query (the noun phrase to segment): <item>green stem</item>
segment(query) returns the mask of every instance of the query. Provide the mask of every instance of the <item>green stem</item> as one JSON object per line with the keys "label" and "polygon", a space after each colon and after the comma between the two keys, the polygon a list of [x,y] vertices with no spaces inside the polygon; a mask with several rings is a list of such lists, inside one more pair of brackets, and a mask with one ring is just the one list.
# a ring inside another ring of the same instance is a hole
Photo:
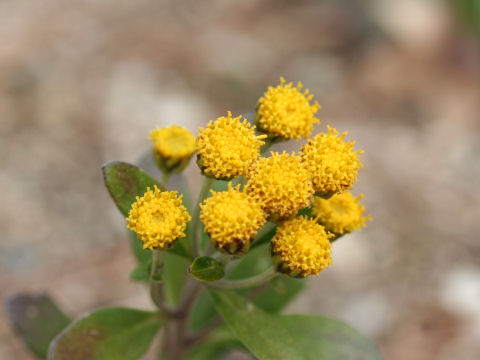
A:
{"label": "green stem", "polygon": [[278,276],[278,274],[273,267],[270,267],[262,273],[252,277],[244,279],[238,280],[221,280],[207,284],[206,285],[220,288],[233,289],[242,289],[255,287],[263,284],[269,281]]}
{"label": "green stem", "polygon": [[167,172],[163,172],[161,182],[162,186],[163,185],[166,190],[168,186],[168,183],[172,174],[173,173]]}
{"label": "green stem", "polygon": [[150,274],[150,294],[153,302],[159,309],[164,310],[162,311],[167,314],[171,311],[165,307],[163,301],[163,292],[161,279],[162,275],[163,265],[163,252],[157,248],[152,251],[152,262]]}
{"label": "green stem", "polygon": [[200,219],[199,221],[200,205],[208,194],[208,190],[209,190],[214,180],[213,178],[205,177],[203,181],[202,186],[199,193],[197,202],[194,208],[192,215],[192,230],[190,235],[191,239],[192,250],[195,257],[199,254],[199,243],[198,239],[199,227]]}

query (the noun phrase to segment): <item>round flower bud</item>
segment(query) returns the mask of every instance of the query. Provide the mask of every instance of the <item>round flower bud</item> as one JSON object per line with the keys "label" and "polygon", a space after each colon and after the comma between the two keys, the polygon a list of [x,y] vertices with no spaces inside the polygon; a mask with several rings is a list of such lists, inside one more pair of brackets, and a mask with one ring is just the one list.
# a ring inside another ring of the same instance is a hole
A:
{"label": "round flower bud", "polygon": [[335,193],[339,193],[352,188],[362,164],[359,159],[359,155],[364,151],[361,150],[355,151],[354,146],[355,142],[347,142],[342,139],[348,134],[346,132],[340,136],[337,130],[328,126],[328,133],[319,133],[308,141],[301,149],[300,154],[302,162],[306,167],[310,174],[316,194],[323,197],[327,198]]}
{"label": "round flower bud", "polygon": [[325,231],[324,227],[318,224],[314,220],[300,215],[299,217],[286,221],[279,226],[275,235],[272,239],[272,251],[273,261],[277,271],[281,272],[293,277],[304,277],[314,274],[318,275],[321,271],[332,263],[331,252],[331,244],[329,240],[333,235]]}
{"label": "round flower bud", "polygon": [[267,133],[271,139],[289,139],[308,138],[312,132],[314,124],[321,121],[315,117],[316,112],[322,107],[316,102],[309,104],[313,97],[308,90],[302,91],[302,85],[299,81],[297,86],[293,87],[292,83],[285,84],[285,80],[282,77],[280,84],[276,87],[269,87],[267,92],[259,99],[255,122],[260,131]]}
{"label": "round flower bud", "polygon": [[160,169],[165,172],[179,172],[183,170],[188,163],[195,150],[195,137],[186,129],[176,125],[170,126],[172,127],[156,128],[150,132],[150,139],[152,140],[154,147],[154,157]]}
{"label": "round flower bud", "polygon": [[241,120],[242,116],[233,118],[230,111],[226,117],[219,117],[214,122],[210,121],[205,129],[200,128],[200,132],[197,138],[197,147],[198,165],[205,175],[219,179],[228,180],[238,176],[243,176],[247,174],[248,168],[258,159],[260,152],[260,147],[264,142],[260,140],[267,137],[263,135],[257,136],[254,131],[255,127],[250,125],[246,119]]}
{"label": "round flower bud", "polygon": [[271,157],[262,157],[253,165],[248,175],[247,189],[250,195],[263,205],[265,213],[270,214],[273,221],[280,220],[294,216],[299,210],[310,206],[312,196],[314,192],[308,171],[302,165],[299,157],[294,154],[280,153],[271,152]]}
{"label": "round flower bud", "polygon": [[211,190],[212,196],[206,199],[201,206],[200,218],[215,247],[220,251],[232,255],[242,255],[248,250],[251,242],[255,236],[259,228],[262,227],[266,220],[265,215],[260,204],[247,194],[239,190],[240,185],[237,185],[234,189],[230,183],[227,191],[217,192]]}
{"label": "round flower bud", "polygon": [[176,191],[170,191],[161,192],[155,184],[153,192],[149,187],[142,197],[137,196],[135,204],[133,203],[126,219],[128,223],[127,228],[135,232],[143,244],[143,249],[165,249],[171,247],[177,239],[185,237],[185,233],[187,222],[191,220],[191,217],[182,203],[182,194],[178,198]]}
{"label": "round flower bud", "polygon": [[371,220],[371,216],[362,216],[366,208],[359,202],[364,195],[361,195],[355,198],[350,192],[345,192],[343,193],[334,195],[328,199],[323,199],[319,197],[314,198],[312,210],[312,216],[316,218],[318,222],[324,226],[327,231],[334,233],[337,237],[342,235],[364,227],[366,221]]}

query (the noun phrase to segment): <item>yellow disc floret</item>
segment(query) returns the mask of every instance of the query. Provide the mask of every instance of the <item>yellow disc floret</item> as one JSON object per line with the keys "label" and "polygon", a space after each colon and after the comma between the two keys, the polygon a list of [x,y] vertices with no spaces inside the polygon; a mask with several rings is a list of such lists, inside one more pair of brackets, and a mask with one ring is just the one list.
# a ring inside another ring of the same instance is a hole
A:
{"label": "yellow disc floret", "polygon": [[248,175],[248,179],[247,188],[251,196],[255,198],[258,202],[263,204],[265,212],[275,218],[284,219],[295,215],[299,210],[310,206],[314,191],[308,172],[301,163],[300,158],[294,154],[280,153],[271,152],[271,157],[261,158],[253,165]]}
{"label": "yellow disc floret", "polygon": [[246,119],[241,120],[242,116],[233,118],[229,111],[227,117],[219,117],[214,121],[210,121],[205,129],[200,128],[200,132],[197,138],[197,151],[200,167],[205,173],[218,179],[230,179],[242,175],[246,175],[249,168],[256,160],[259,156],[260,152],[260,148],[263,143],[260,139],[266,138],[263,136],[256,136],[254,129],[256,128],[250,125]]}
{"label": "yellow disc floret", "polygon": [[313,129],[313,124],[321,122],[315,116],[316,112],[320,109],[320,105],[316,101],[312,104],[309,103],[313,99],[313,95],[307,90],[302,92],[302,85],[299,81],[297,86],[293,87],[292,83],[285,84],[285,80],[281,77],[281,83],[276,87],[270,87],[259,100],[256,117],[256,123],[259,129],[269,134],[273,138],[277,137],[285,139],[290,139],[307,138],[311,133]]}
{"label": "yellow disc floret", "polygon": [[209,234],[212,241],[218,249],[226,253],[239,255],[248,250],[251,241],[254,237],[261,226],[265,223],[266,219],[265,215],[260,204],[258,203],[244,191],[239,191],[239,185],[233,189],[230,182],[227,191],[219,192],[211,191],[212,197],[207,198],[201,206],[200,218],[204,225],[205,231]]}
{"label": "yellow disc floret", "polygon": [[364,227],[366,221],[371,220],[371,216],[362,216],[366,208],[359,202],[364,195],[361,195],[355,198],[350,192],[346,192],[334,195],[328,199],[323,199],[315,196],[312,209],[312,216],[329,231],[337,235],[342,235]]}
{"label": "yellow disc floret", "polygon": [[191,218],[185,207],[182,204],[182,195],[178,196],[176,191],[168,192],[170,191],[161,192],[156,185],[153,191],[149,188],[141,198],[137,196],[136,201],[132,205],[127,218],[128,223],[127,227],[136,233],[143,244],[143,249],[163,249],[171,247],[177,239],[184,237],[187,223]]}
{"label": "yellow disc floret", "polygon": [[337,130],[328,126],[328,133],[320,133],[315,136],[301,149],[300,154],[302,161],[307,168],[311,176],[315,192],[324,195],[328,196],[334,193],[340,193],[351,188],[356,180],[358,170],[363,166],[359,159],[359,154],[363,152],[362,150],[356,151],[354,149],[355,142],[347,142],[343,140],[347,133],[347,131],[340,136]]}
{"label": "yellow disc floret", "polygon": [[150,138],[154,144],[154,149],[162,156],[166,158],[174,157],[177,158],[183,158],[191,156],[195,150],[195,137],[186,129],[176,125],[170,126],[172,127],[156,128],[150,132]]}
{"label": "yellow disc floret", "polygon": [[273,260],[278,272],[282,272],[294,277],[303,277],[314,274],[317,274],[332,263],[331,252],[331,244],[329,240],[333,235],[325,231],[324,227],[316,223],[315,220],[302,216],[286,221],[279,226],[275,235],[272,239],[272,246]]}

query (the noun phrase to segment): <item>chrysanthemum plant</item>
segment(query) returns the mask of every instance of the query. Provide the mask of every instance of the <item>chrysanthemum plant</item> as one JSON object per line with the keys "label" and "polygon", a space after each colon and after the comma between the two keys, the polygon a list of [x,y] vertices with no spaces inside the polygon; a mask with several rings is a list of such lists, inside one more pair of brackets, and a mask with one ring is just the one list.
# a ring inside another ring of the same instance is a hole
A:
{"label": "chrysanthemum plant", "polygon": [[[332,264],[331,245],[343,236],[364,226],[369,217],[363,215],[365,209],[350,192],[361,166],[358,150],[332,127],[310,138],[314,125],[320,122],[315,116],[320,107],[300,84],[295,86],[282,80],[278,87],[270,87],[259,100],[253,125],[241,117],[228,114],[208,123],[195,138],[186,130],[178,126],[153,130],[150,135],[153,145],[153,157],[163,175],[159,181],[136,166],[122,162],[109,162],[103,168],[106,186],[121,214],[125,217],[137,266],[131,273],[131,280],[145,282],[156,310],[148,311],[117,307],[98,310],[70,324],[57,335],[57,331],[70,321],[65,318],[46,333],[46,338],[56,335],[49,347],[48,360],[103,359],[129,360],[143,357],[159,332],[157,347],[158,359],[218,359],[233,349],[249,353],[257,359],[379,359],[377,349],[367,338],[340,321],[317,315],[284,315],[280,311],[305,288],[305,277],[319,274]],[[203,179],[197,202],[191,202],[191,196],[181,173],[194,154]],[[269,147],[276,142],[307,137],[307,143],[295,154],[268,152]],[[63,316],[51,303],[49,313],[52,321]],[[38,316],[46,316],[42,310]]]}

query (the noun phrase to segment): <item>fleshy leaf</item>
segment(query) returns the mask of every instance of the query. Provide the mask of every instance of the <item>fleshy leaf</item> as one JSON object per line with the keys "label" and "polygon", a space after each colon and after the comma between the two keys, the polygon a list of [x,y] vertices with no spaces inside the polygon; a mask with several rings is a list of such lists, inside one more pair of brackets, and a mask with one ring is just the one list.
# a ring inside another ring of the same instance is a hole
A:
{"label": "fleshy leaf", "polygon": [[48,360],[135,360],[140,358],[146,351],[155,335],[164,322],[159,313],[123,308],[108,308],[96,311],[76,321],[58,335],[51,344],[48,353]]}
{"label": "fleshy leaf", "polygon": [[209,292],[213,299],[218,311],[235,334],[256,357],[262,360],[316,360],[320,359],[325,360],[351,359],[362,360],[378,360],[380,356],[374,344],[361,334],[349,326],[339,321],[320,316],[298,315],[272,315],[262,310],[240,295],[234,292],[209,288]]}
{"label": "fleshy leaf", "polygon": [[8,316],[15,331],[22,339],[28,348],[36,355],[41,358],[46,358],[48,347],[51,341],[70,323],[70,319],[58,308],[48,295],[44,294],[34,295],[35,294],[20,293],[12,297],[7,301],[6,308]]}
{"label": "fleshy leaf", "polygon": [[224,277],[225,275],[224,265],[220,262],[210,257],[206,256],[202,256],[195,259],[191,265],[189,269],[190,274],[199,280],[207,282],[212,282],[220,279]]}

